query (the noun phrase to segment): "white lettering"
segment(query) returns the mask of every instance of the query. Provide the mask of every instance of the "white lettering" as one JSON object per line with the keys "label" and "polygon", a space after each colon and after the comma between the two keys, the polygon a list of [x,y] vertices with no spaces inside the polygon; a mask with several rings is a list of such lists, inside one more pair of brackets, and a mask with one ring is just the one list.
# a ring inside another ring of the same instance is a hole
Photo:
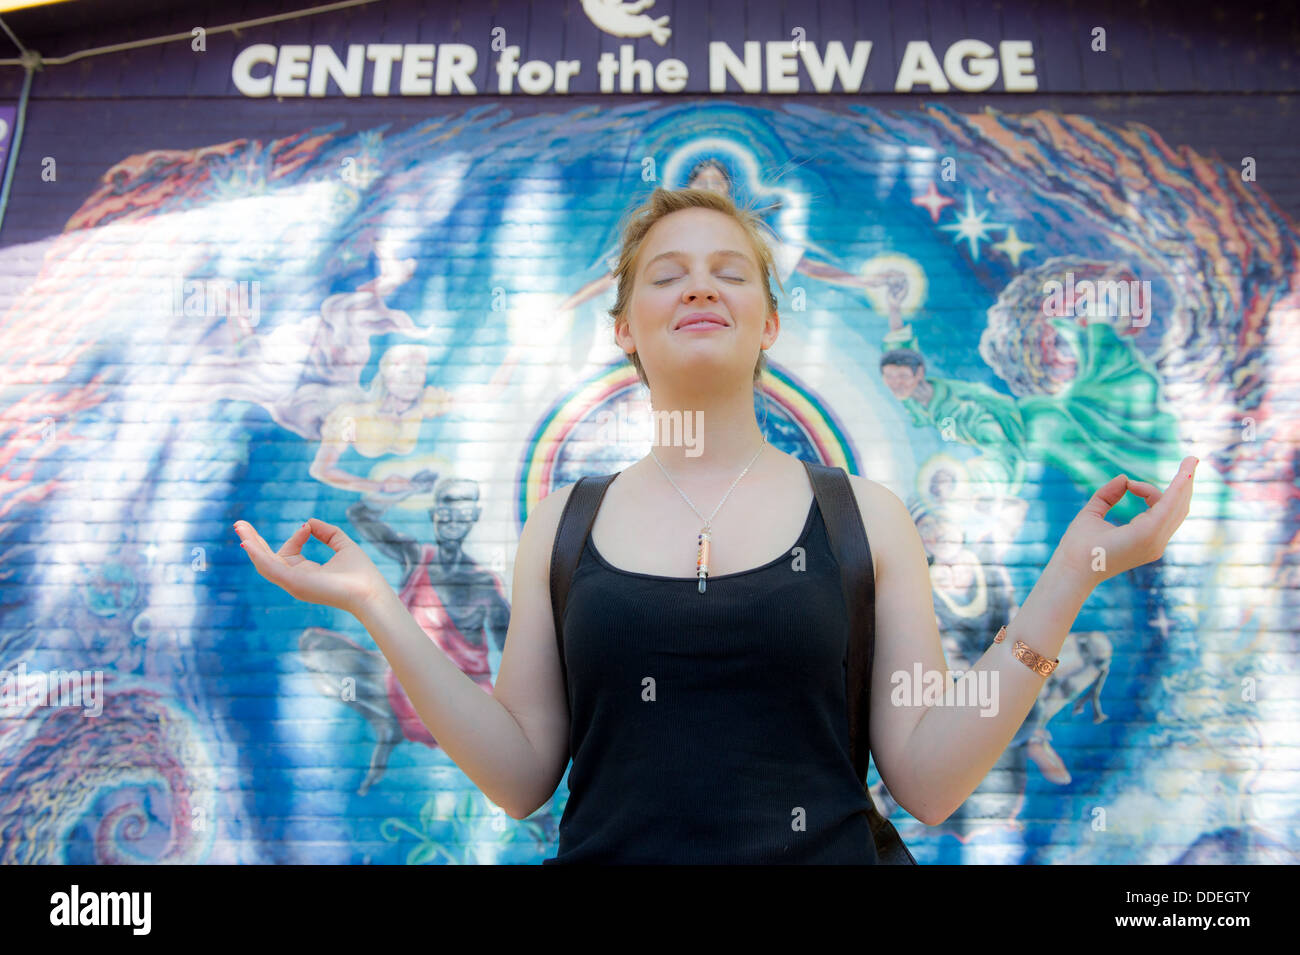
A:
{"label": "white lettering", "polygon": [[1037,79],[1034,73],[1033,48],[1032,41],[1020,41],[1004,40],[999,43],[1004,87],[1007,92],[1032,92],[1038,89]]}
{"label": "white lettering", "polygon": [[284,45],[280,47],[275,73],[273,91],[275,96],[303,96],[306,92],[306,81],[309,71],[312,48],[306,45]]}
{"label": "white lettering", "polygon": [[948,92],[949,84],[935,55],[927,41],[909,41],[904,52],[895,85],[895,92],[910,92],[916,84],[922,83],[930,86],[933,92]]}
{"label": "white lettering", "polygon": [[436,47],[432,44],[406,44],[403,52],[400,84],[399,88],[401,95],[430,95],[432,91],[433,60]]}
{"label": "white lettering", "polygon": [[392,66],[402,56],[402,46],[398,44],[372,44],[367,47],[367,59],[375,63],[372,79],[372,94],[378,96],[390,96]]}
{"label": "white lettering", "polygon": [[820,57],[814,44],[805,44],[802,53],[804,64],[815,90],[819,93],[834,92],[834,77],[839,76],[841,90],[845,92],[856,92],[860,89],[872,46],[871,41],[855,41],[851,62],[847,58],[841,41],[831,41],[827,46],[825,60]]}
{"label": "white lettering", "polygon": [[[944,71],[957,89],[964,92],[981,92],[990,88],[998,77],[998,64],[992,58],[994,51],[991,46],[977,39],[964,39],[956,42],[949,47],[944,57]],[[963,61],[967,58],[971,58],[971,67],[969,72]]]}
{"label": "white lettering", "polygon": [[148,935],[151,930],[151,891],[80,893],[78,884],[73,884],[69,892],[56,892],[49,898],[52,906],[49,918],[51,925],[73,926],[127,925],[133,927],[134,935]]}
{"label": "white lettering", "polygon": [[725,41],[710,41],[709,48],[710,91],[716,93],[726,92],[726,79],[729,74],[743,92],[760,94],[762,81],[760,55],[760,45],[758,41],[745,41],[744,46],[744,61],[739,60]]}
{"label": "white lettering", "polygon": [[309,95],[313,97],[325,97],[328,79],[333,79],[345,96],[356,97],[361,94],[364,66],[365,46],[358,44],[348,46],[348,57],[346,69],[331,47],[324,45],[315,45],[308,86]]}
{"label": "white lettering", "polygon": [[[470,76],[477,67],[477,52],[473,47],[465,44],[442,44],[438,58],[435,90],[438,95],[450,95],[453,83],[458,93],[469,95],[477,93]],[[576,70],[577,61],[572,61]]]}
{"label": "white lettering", "polygon": [[255,44],[244,49],[236,56],[232,69],[232,80],[241,94],[250,97],[265,97],[271,95],[272,79],[270,74],[263,77],[252,77],[252,67],[256,64],[266,63],[274,67],[276,61],[277,49],[273,44]]}

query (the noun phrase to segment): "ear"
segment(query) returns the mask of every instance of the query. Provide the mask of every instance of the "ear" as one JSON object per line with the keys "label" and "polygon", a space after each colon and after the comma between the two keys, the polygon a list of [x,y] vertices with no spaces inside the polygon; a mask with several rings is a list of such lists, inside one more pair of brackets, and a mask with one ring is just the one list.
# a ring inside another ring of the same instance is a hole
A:
{"label": "ear", "polygon": [[617,344],[626,354],[630,354],[635,351],[635,342],[630,330],[630,324],[625,317],[621,317],[615,320],[615,339]]}
{"label": "ear", "polygon": [[778,337],[780,329],[780,318],[778,310],[773,310],[768,316],[766,320],[761,341],[763,350],[772,346]]}

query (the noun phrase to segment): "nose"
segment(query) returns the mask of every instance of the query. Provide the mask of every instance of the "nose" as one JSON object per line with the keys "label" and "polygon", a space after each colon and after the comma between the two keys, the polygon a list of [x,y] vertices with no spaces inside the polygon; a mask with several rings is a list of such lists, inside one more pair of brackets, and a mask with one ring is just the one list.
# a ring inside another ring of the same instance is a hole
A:
{"label": "nose", "polygon": [[719,299],[716,286],[706,278],[702,279],[694,276],[686,285],[684,294],[687,301],[695,301],[700,298],[715,302]]}

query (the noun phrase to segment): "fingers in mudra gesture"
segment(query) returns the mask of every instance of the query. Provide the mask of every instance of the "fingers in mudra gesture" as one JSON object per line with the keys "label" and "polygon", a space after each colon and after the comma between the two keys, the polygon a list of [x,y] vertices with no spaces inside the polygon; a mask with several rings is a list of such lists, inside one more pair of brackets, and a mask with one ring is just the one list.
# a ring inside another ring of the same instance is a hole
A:
{"label": "fingers in mudra gesture", "polygon": [[[1197,458],[1188,455],[1181,463],[1177,473],[1163,492],[1154,485],[1119,475],[1100,487],[1071,523],[1056,552],[1071,571],[1087,582],[1094,585],[1133,568],[1155,561],[1163,555],[1167,543],[1189,513]],[[1129,492],[1145,500],[1147,509],[1126,524],[1118,526],[1105,521],[1105,515]]]}
{"label": "fingers in mudra gesture", "polygon": [[[278,550],[273,551],[248,521],[237,521],[234,526],[243,548],[261,576],[280,587],[297,599],[353,612],[388,586],[383,576],[359,545],[340,528],[313,517],[297,529]],[[333,550],[333,554],[323,565],[303,556],[302,547],[313,536]]]}

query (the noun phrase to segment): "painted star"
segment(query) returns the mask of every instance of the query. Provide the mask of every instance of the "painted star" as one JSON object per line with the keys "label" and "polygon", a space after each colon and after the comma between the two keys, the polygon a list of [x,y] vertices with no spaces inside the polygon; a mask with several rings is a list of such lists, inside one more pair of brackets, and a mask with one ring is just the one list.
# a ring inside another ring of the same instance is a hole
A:
{"label": "painted star", "polygon": [[926,193],[911,200],[913,204],[927,209],[932,216],[932,220],[937,223],[939,217],[942,211],[946,206],[955,204],[956,200],[942,195],[937,190],[935,184],[931,182]]}
{"label": "painted star", "polygon": [[1011,261],[1014,267],[1018,267],[1020,255],[1036,246],[1022,241],[1017,235],[1015,228],[1010,227],[1003,241],[992,245],[993,248],[1004,253]]}
{"label": "painted star", "polygon": [[1147,622],[1153,624],[1157,630],[1159,630],[1164,640],[1168,641],[1168,633],[1171,622],[1165,614],[1163,605],[1158,608],[1158,615]]}
{"label": "painted star", "polygon": [[988,239],[987,233],[992,230],[1008,228],[1005,224],[984,222],[989,211],[976,213],[971,194],[967,191],[966,211],[959,216],[954,224],[939,227],[941,230],[955,232],[955,242],[969,241],[972,258],[977,261],[979,257],[979,241]]}

